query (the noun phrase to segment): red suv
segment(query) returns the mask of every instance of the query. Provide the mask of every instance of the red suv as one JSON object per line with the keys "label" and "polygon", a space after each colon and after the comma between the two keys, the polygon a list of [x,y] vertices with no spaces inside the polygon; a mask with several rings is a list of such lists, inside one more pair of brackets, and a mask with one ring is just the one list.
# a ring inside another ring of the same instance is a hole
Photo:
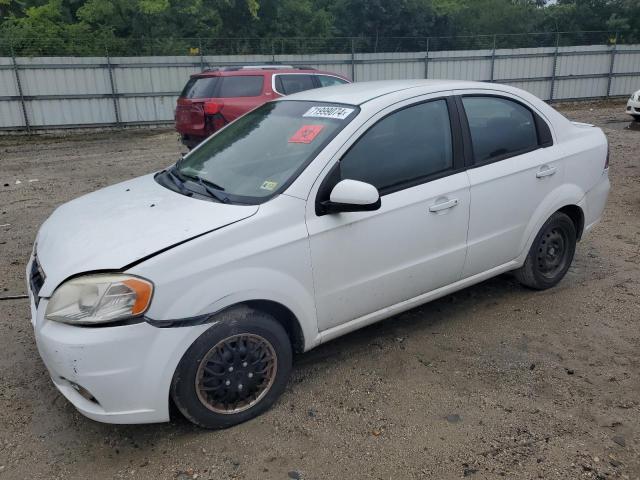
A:
{"label": "red suv", "polygon": [[338,74],[319,71],[309,68],[298,68],[290,66],[277,66],[270,65],[216,68],[192,75],[178,98],[175,114],[176,129],[181,135],[182,143],[191,148],[225,125],[252,109],[278,97],[309,89],[349,83],[348,79]]}

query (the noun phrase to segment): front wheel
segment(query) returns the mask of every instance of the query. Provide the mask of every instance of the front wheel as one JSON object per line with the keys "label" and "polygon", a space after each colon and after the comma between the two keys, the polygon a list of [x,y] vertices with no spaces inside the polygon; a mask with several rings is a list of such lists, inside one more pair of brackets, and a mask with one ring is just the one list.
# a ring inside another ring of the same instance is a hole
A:
{"label": "front wheel", "polygon": [[187,351],[181,360],[174,375],[171,387],[171,394],[174,402],[180,411],[188,420],[204,428],[226,428],[254,418],[268,409],[284,391],[292,366],[292,348],[286,331],[271,315],[242,307],[220,314],[220,320],[200,336]]}
{"label": "front wheel", "polygon": [[541,290],[553,287],[564,277],[572,262],[575,252],[577,235],[575,226],[570,217],[561,212],[556,212],[547,220],[540,230],[533,243],[523,266],[514,272],[518,281],[529,288]]}

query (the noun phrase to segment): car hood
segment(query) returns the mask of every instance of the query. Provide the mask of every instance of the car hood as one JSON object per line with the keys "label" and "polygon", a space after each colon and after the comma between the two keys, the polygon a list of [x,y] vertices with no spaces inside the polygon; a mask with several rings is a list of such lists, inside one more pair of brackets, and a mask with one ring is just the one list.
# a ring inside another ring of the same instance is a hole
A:
{"label": "car hood", "polygon": [[71,276],[84,272],[122,269],[133,263],[158,253],[175,245],[254,215],[260,207],[230,205],[187,197],[159,185],[154,179],[154,175],[148,175],[102,189],[78,198],[57,208],[42,226],[38,234],[36,252],[46,278],[39,295],[47,298],[60,283]]}

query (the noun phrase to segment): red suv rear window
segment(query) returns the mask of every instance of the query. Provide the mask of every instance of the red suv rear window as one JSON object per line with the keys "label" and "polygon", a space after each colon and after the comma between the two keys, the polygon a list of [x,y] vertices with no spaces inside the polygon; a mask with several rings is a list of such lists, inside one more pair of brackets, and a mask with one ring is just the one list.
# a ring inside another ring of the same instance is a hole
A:
{"label": "red suv rear window", "polygon": [[192,77],[185,86],[181,94],[181,98],[222,98],[245,97],[251,97],[260,96],[262,92],[264,76],[232,76],[230,77]]}

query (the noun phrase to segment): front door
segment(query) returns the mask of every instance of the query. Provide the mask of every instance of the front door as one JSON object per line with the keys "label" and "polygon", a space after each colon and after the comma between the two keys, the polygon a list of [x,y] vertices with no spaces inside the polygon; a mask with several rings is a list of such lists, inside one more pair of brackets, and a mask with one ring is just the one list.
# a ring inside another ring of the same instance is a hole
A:
{"label": "front door", "polygon": [[465,258],[469,210],[469,181],[461,163],[457,124],[451,121],[449,103],[446,99],[435,99],[379,113],[380,119],[359,138],[327,175],[318,195],[328,195],[331,186],[343,179],[360,180],[376,186],[381,194],[381,209],[371,212],[358,212],[318,215],[312,207],[307,210],[307,226],[309,231],[319,331],[323,331],[457,281],[461,276]]}

